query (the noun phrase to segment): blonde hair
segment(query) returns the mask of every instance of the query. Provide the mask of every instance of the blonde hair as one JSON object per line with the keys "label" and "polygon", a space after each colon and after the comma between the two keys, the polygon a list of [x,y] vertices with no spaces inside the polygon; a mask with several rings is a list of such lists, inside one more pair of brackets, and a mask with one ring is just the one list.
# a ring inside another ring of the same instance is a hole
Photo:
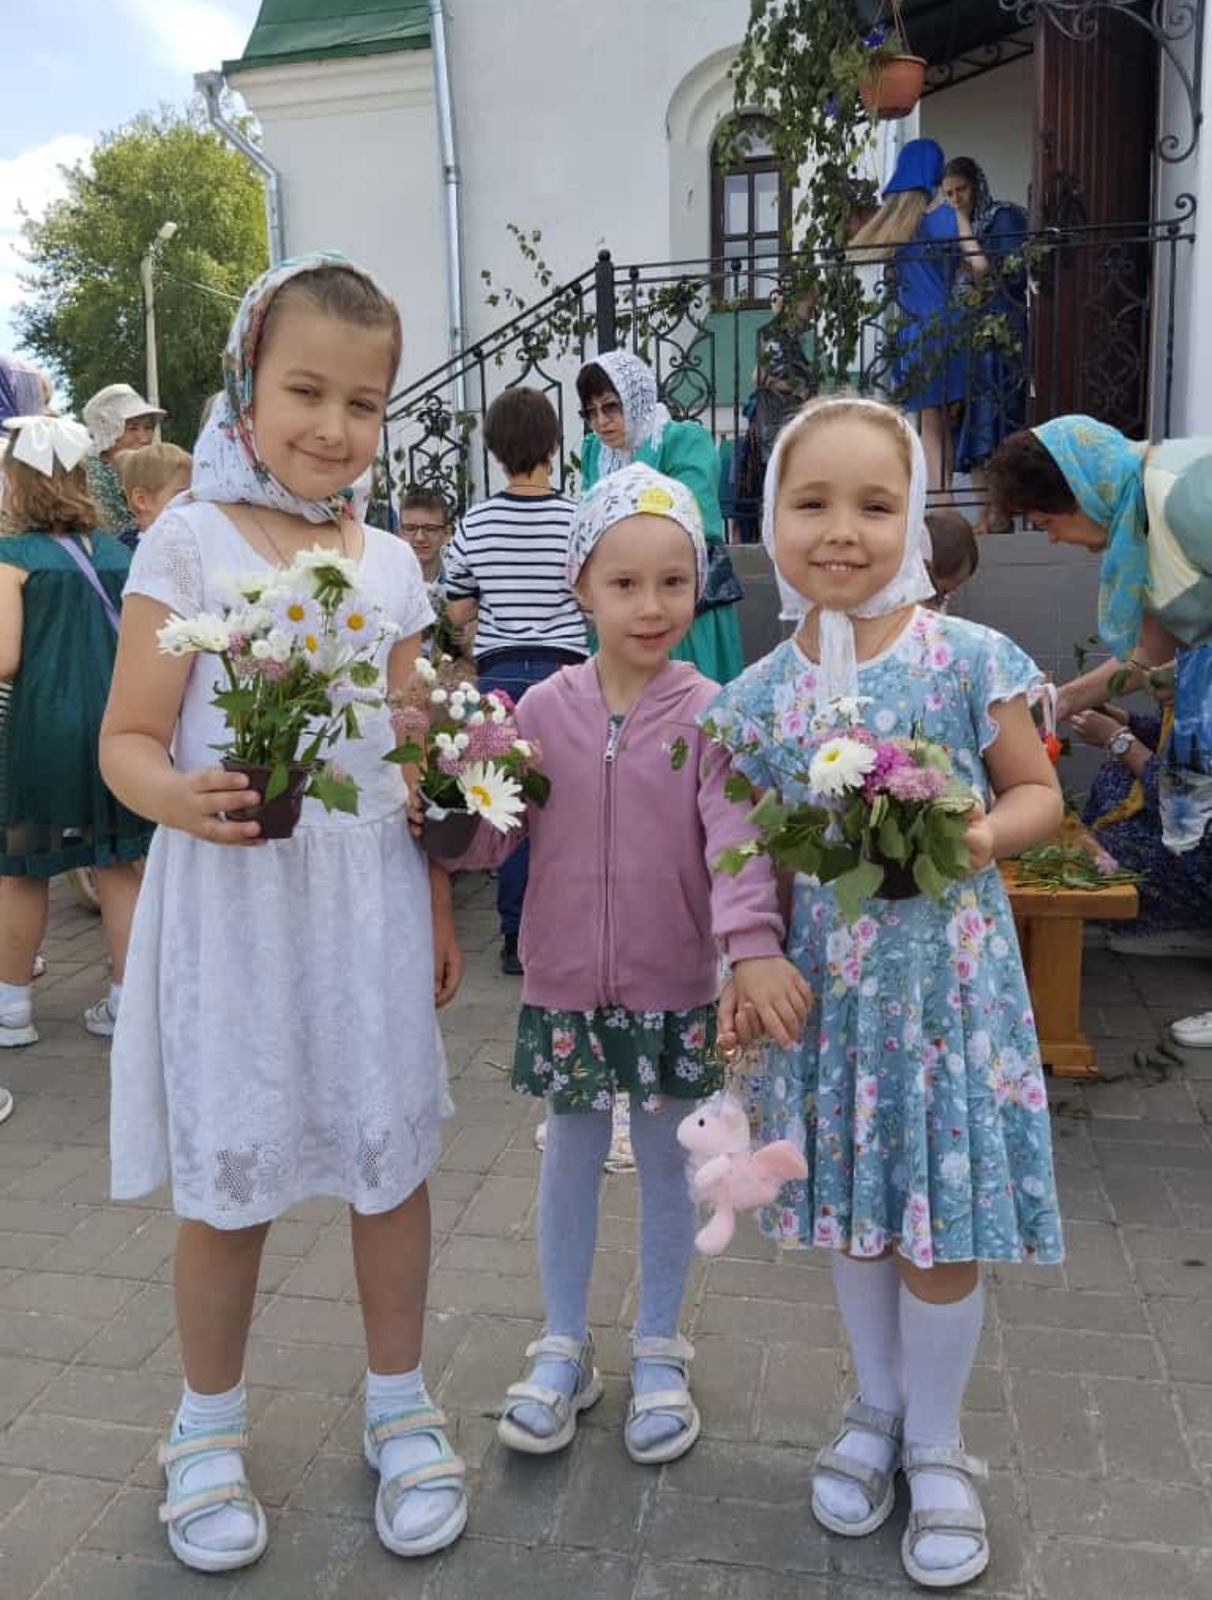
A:
{"label": "blonde hair", "polygon": [[892,195],[850,241],[847,253],[854,265],[872,264],[889,260],[896,249],[911,241],[931,200],[930,194],[921,189],[912,189]]}
{"label": "blonde hair", "polygon": [[382,329],[388,341],[391,365],[388,383],[393,382],[402,355],[402,330],[398,307],[370,279],[351,265],[326,265],[299,274],[286,282],[270,302],[261,331],[258,354],[266,349],[281,312],[291,304],[303,300],[322,313],[361,327]]}
{"label": "blonde hair", "polygon": [[100,518],[89,489],[86,467],[82,461],[69,472],[56,458],[49,476],[15,458],[13,453],[17,435],[14,431],[5,451],[2,468],[0,511],[0,535],[17,535],[32,531],[52,532],[57,530],[90,533],[99,526]]}
{"label": "blonde hair", "polygon": [[141,489],[154,496],[160,493],[176,478],[191,473],[192,457],[187,451],[173,444],[160,442],[121,453],[114,463],[128,501],[134,489]]}
{"label": "blonde hair", "polygon": [[840,392],[810,400],[784,426],[785,441],[779,455],[779,479],[787,456],[797,438],[811,426],[852,419],[863,421],[885,433],[896,445],[904,464],[907,476],[912,479],[913,457],[909,436],[909,425],[902,412],[890,404],[851,392]]}

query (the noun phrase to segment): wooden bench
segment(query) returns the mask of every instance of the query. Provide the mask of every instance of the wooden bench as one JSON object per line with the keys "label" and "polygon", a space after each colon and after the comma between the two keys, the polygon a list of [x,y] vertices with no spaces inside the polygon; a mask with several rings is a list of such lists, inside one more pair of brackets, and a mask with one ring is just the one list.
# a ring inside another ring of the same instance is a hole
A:
{"label": "wooden bench", "polygon": [[1084,922],[1087,918],[1130,920],[1138,915],[1138,895],[1135,885],[1117,885],[1098,890],[1049,890],[1035,886],[1019,887],[1016,861],[1002,862],[1001,870],[1011,902],[1030,991],[1043,1061],[1059,1077],[1093,1079],[1099,1075],[1093,1046],[1080,1027],[1081,1014]]}

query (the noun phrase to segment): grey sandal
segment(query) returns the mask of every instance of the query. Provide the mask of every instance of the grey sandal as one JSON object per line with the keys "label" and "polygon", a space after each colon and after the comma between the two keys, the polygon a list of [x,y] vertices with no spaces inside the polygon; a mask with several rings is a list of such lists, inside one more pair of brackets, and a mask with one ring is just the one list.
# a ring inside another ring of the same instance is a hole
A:
{"label": "grey sandal", "polygon": [[[906,1446],[903,1458],[903,1470],[909,1480],[917,1470],[954,1477],[963,1484],[971,1502],[969,1508],[911,1511],[902,1541],[902,1562],[909,1577],[923,1587],[939,1589],[958,1587],[972,1581],[983,1573],[989,1564],[990,1556],[986,1519],[972,1479],[988,1479],[987,1464],[957,1448]],[[977,1541],[978,1549],[966,1562],[948,1568],[925,1568],[917,1562],[915,1555],[917,1544],[926,1535],[966,1538]]]}
{"label": "grey sandal", "polygon": [[[564,1449],[575,1435],[579,1413],[595,1404],[603,1392],[602,1380],[594,1363],[592,1333],[583,1344],[567,1337],[545,1334],[527,1347],[526,1354],[532,1361],[543,1358],[563,1360],[574,1364],[578,1370],[577,1386],[571,1398],[558,1390],[526,1380],[509,1386],[497,1431],[499,1439],[509,1448],[525,1453],[548,1454]],[[536,1434],[517,1421],[512,1414],[519,1404],[539,1404],[552,1412],[557,1424],[556,1430],[548,1436]]]}
{"label": "grey sandal", "polygon": [[[816,1520],[828,1530],[844,1537],[864,1537],[876,1531],[891,1515],[895,1502],[895,1476],[900,1455],[903,1426],[902,1418],[856,1400],[848,1404],[843,1413],[843,1427],[831,1444],[818,1453],[813,1466],[814,1489],[811,1505]],[[822,1505],[815,1492],[815,1479],[819,1472],[858,1487],[867,1498],[870,1509],[868,1516],[856,1522],[841,1519]],[[844,1438],[849,1432],[865,1432],[884,1439],[893,1446],[893,1457],[888,1471],[883,1471],[839,1450]]]}
{"label": "grey sandal", "polygon": [[[689,1391],[687,1368],[694,1355],[694,1347],[683,1338],[646,1337],[633,1339],[632,1362],[657,1361],[670,1367],[672,1372],[681,1376],[681,1386],[638,1395],[633,1391],[624,1432],[625,1449],[635,1463],[654,1465],[672,1461],[684,1455],[695,1443],[701,1430],[701,1418]],[[634,1444],[631,1437],[632,1426],[638,1419],[655,1414],[670,1416],[682,1424],[679,1432],[656,1444],[645,1447]]]}

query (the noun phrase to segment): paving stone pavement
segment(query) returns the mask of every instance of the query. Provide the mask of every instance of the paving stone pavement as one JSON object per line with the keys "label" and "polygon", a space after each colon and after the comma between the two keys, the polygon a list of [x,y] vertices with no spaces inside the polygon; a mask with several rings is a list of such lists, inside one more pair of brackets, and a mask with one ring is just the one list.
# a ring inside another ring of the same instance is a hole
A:
{"label": "paving stone pavement", "polygon": [[[704,1437],[686,1459],[658,1472],[633,1466],[622,1451],[626,1334],[635,1307],[635,1177],[608,1178],[592,1308],[608,1388],[569,1452],[551,1460],[513,1458],[494,1441],[495,1409],[537,1327],[539,1301],[534,1269],[535,1106],[507,1089],[516,985],[498,975],[487,885],[472,881],[459,892],[469,979],[445,1026],[457,1110],[434,1186],[435,1248],[425,1368],[472,1470],[469,1532],[455,1549],[427,1562],[400,1563],[380,1550],[369,1519],[373,1481],[360,1458],[360,1329],[343,1208],[321,1200],[298,1208],[271,1229],[249,1357],[253,1480],[272,1517],[271,1550],[257,1567],[229,1578],[199,1578],[173,1563],[156,1520],[155,1446],[179,1391],[171,1299],[172,1218],[163,1195],[136,1206],[107,1201],[105,1047],[82,1032],[79,1013],[107,981],[97,922],[58,892],[37,1001],[42,1043],[0,1059],[18,1109],[0,1132],[0,1596],[14,1600],[186,1600],[193,1596],[456,1600],[626,1600],[865,1600],[914,1592],[898,1566],[899,1516],[869,1541],[830,1540],[810,1519],[805,1488],[811,1454],[833,1431],[847,1380],[825,1262],[818,1254],[776,1256],[746,1224],[724,1259],[695,1267],[688,1318]],[[989,1459],[993,1566],[971,1593],[1011,1600],[1099,1600],[1110,1594],[1189,1600],[1212,1598],[1212,1158],[1212,1050],[1163,1075],[1133,1063],[1171,1016],[1208,1006],[1212,969],[1189,963],[1129,962],[1097,950],[1088,955],[1086,1014],[1106,1076],[1098,1085],[1051,1085],[1070,1258],[1065,1268],[992,1273],[988,1323],[968,1401],[967,1447]]]}

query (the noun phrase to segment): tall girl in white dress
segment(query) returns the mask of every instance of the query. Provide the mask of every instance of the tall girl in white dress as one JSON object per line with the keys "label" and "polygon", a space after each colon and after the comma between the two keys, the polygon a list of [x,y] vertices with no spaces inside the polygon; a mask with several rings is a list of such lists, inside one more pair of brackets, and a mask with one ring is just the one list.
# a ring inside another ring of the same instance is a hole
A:
{"label": "tall girl in white dress", "polygon": [[245,1476],[244,1354],[264,1240],[271,1221],[308,1196],[346,1199],[368,1348],[366,1456],[381,1472],[375,1518],[381,1540],[398,1555],[428,1554],[457,1538],[467,1518],[462,1467],[424,1390],[420,1360],[430,1238],[426,1179],[440,1152],[440,1123],[450,1108],[435,1008],[454,996],[461,970],[446,875],[429,869],[407,830],[403,774],[381,758],[395,743],[385,711],[365,718],[362,735],[333,752],[361,789],[358,815],[330,814],[310,799],[292,839],[265,843],[241,812],[259,798],[215,763],[223,719],[210,703],[218,668],[212,657],[162,655],[155,636],[167,618],[222,607],[228,575],[287,564],[302,550],[321,544],[356,563],[356,588],[401,630],[382,658],[390,685],[406,681],[432,615],[416,559],[404,543],[357,521],[354,485],[373,461],[401,348],[397,308],[368,276],[338,257],[314,256],[281,265],[252,285],[236,317],[225,356],[225,391],[197,443],[190,493],[175,500],[141,541],[128,583],[115,679],[101,741],[104,777],[128,806],[158,823],[138,908],[112,1065],[113,1196],[136,1199],[169,1180],[180,1224],[175,1297],[186,1385],[163,1456],[169,1493],[161,1514],[177,1557],[197,1570],[222,1571],[253,1562],[266,1548],[266,1520]]}

